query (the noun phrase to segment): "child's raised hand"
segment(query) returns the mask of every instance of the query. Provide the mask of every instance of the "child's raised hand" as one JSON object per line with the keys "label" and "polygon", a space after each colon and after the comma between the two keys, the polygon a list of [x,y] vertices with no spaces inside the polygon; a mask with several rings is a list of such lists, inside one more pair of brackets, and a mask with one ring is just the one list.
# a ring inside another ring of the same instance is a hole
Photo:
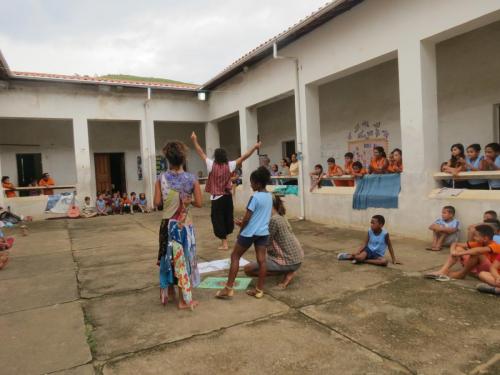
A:
{"label": "child's raised hand", "polygon": [[193,131],[190,137],[193,142],[197,140],[197,137],[195,132]]}
{"label": "child's raised hand", "polygon": [[254,145],[255,150],[256,149],[260,149],[262,144],[262,142],[260,141],[258,142]]}

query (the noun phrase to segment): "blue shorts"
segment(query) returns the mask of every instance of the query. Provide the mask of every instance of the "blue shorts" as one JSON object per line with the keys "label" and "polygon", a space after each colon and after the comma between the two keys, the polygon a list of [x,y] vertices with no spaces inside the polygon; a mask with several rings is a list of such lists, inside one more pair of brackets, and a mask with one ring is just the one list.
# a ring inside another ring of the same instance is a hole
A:
{"label": "blue shorts", "polygon": [[255,246],[267,246],[269,241],[269,235],[263,236],[258,236],[246,237],[239,235],[237,241],[238,244],[244,248],[247,249],[252,246],[252,244]]}
{"label": "blue shorts", "polygon": [[380,254],[374,251],[373,251],[367,247],[365,247],[364,250],[367,254],[366,260],[367,259],[374,259],[383,258],[385,254]]}

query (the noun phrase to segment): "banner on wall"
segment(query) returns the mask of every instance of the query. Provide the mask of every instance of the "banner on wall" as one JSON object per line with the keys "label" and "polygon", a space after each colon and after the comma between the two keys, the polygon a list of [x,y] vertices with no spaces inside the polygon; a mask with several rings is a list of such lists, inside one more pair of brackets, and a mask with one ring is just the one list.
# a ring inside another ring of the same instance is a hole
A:
{"label": "banner on wall", "polygon": [[348,142],[348,151],[354,153],[354,159],[361,162],[365,168],[368,168],[370,162],[373,155],[373,151],[374,147],[382,146],[384,150],[388,150],[388,140],[384,138],[378,138],[376,139],[366,139],[351,141]]}

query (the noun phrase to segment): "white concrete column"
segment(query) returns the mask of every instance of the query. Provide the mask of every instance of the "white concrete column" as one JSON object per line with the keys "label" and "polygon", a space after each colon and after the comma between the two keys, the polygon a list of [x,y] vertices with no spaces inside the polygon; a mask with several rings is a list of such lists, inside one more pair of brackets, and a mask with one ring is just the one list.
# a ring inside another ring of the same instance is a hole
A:
{"label": "white concrete column", "polygon": [[152,208],[153,204],[155,184],[156,180],[156,149],[154,127],[154,122],[149,115],[149,110],[150,102],[144,103],[145,111],[144,119],[140,123],[140,142],[142,165],[143,178],[146,197],[147,197],[148,203]]}
{"label": "white concrete column", "polygon": [[407,193],[416,193],[421,196],[425,196],[436,185],[431,175],[439,170],[438,133],[437,85],[435,45],[418,41],[407,41],[398,50],[400,106],[401,136],[404,165],[404,172],[402,176],[402,192]]}
{"label": "white concrete column", "polygon": [[220,140],[218,124],[215,122],[208,122],[205,126],[205,139],[206,153],[209,158],[212,158],[215,150],[220,147]]}
{"label": "white concrete column", "polygon": [[95,203],[95,186],[92,186],[91,169],[91,163],[89,142],[88,123],[86,117],[77,117],[72,119],[73,127],[74,149],[75,154],[76,174],[77,178],[76,185],[78,200],[83,201],[86,195],[87,196],[91,197],[91,201]]}
{"label": "white concrete column", "polygon": [[[2,189],[2,191],[0,191],[0,207],[5,207],[5,193]],[[2,160],[1,162],[2,150],[0,146],[0,177],[3,177],[2,168]]]}
{"label": "white concrete column", "polygon": [[[240,139],[241,145],[241,152],[244,153],[257,142],[258,132],[257,109],[244,108],[239,110]],[[250,187],[249,179],[251,172],[259,166],[259,159],[255,152],[251,157],[244,162],[242,167],[243,177],[243,185],[246,189]]]}
{"label": "white concrete column", "polygon": [[300,164],[301,177],[299,180],[299,194],[301,194],[301,217],[307,216],[307,212],[306,208],[309,195],[310,181],[309,174],[314,170],[314,165],[319,163],[323,164],[321,157],[320,111],[319,108],[319,91],[318,86],[304,85],[299,90],[295,90],[296,119],[298,151],[301,155],[302,160]]}

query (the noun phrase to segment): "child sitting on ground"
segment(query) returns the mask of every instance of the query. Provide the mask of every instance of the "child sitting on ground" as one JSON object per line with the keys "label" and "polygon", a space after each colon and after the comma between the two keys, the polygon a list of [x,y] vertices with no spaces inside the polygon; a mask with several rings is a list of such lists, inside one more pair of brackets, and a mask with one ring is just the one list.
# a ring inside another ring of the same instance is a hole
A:
{"label": "child sitting on ground", "polygon": [[83,202],[81,211],[80,216],[83,218],[89,218],[97,216],[97,212],[95,210],[91,205],[90,196],[89,198],[88,196],[84,198],[84,202]]}
{"label": "child sitting on ground", "polygon": [[321,188],[321,179],[323,176],[323,168],[320,164],[316,164],[314,168],[314,172],[310,172],[311,181],[311,185],[310,189],[311,193],[315,188]]}
{"label": "child sitting on ground", "polygon": [[388,163],[388,162],[384,148],[380,146],[378,146],[373,148],[373,156],[370,163],[369,168],[369,173],[372,174],[383,174],[387,173]]}
{"label": "child sitting on ground", "polygon": [[216,295],[217,298],[231,298],[234,294],[233,285],[238,272],[240,259],[247,250],[254,244],[259,271],[258,274],[258,281],[255,290],[246,292],[256,298],[261,298],[265,295],[263,288],[267,272],[266,261],[266,247],[269,241],[269,224],[271,216],[273,204],[271,194],[266,190],[266,186],[269,182],[270,178],[270,173],[265,167],[261,166],[250,175],[250,181],[252,189],[254,193],[249,201],[244,218],[241,220],[235,220],[235,224],[241,227],[240,233],[231,255],[231,261],[229,273],[226,285],[223,289],[219,290]]}
{"label": "child sitting on ground", "polygon": [[120,192],[114,192],[112,198],[112,210],[113,214],[118,214],[122,212],[122,199],[120,195]]}
{"label": "child sitting on ground", "polygon": [[140,209],[142,213],[148,213],[150,212],[150,208],[149,210],[147,200],[145,194],[145,193],[140,193],[139,196],[138,201],[139,209]]}
{"label": "child sitting on ground", "polygon": [[[293,233],[291,226],[285,216],[286,212],[282,199],[277,195],[273,195],[273,206],[271,219],[269,225],[270,238],[267,247],[267,256],[266,260],[267,276],[274,276],[283,275],[283,279],[278,285],[279,288],[284,289],[291,283],[301,265],[303,258],[303,249],[299,242]],[[257,276],[259,271],[259,266],[257,262],[251,262],[244,267],[244,271],[247,276]]]}
{"label": "child sitting on ground", "polygon": [[400,264],[396,259],[395,255],[389,235],[389,234],[383,227],[385,223],[385,218],[381,215],[375,215],[371,218],[370,227],[365,242],[356,253],[348,254],[350,253],[341,253],[337,255],[338,260],[351,260],[353,264],[362,263],[366,263],[381,266],[387,266],[388,262],[385,258],[385,253],[388,247],[393,264]]}
{"label": "child sitting on ground", "polygon": [[96,205],[97,215],[102,216],[107,216],[108,214],[108,208],[106,202],[106,201],[104,198],[104,194],[100,194],[99,193],[98,198],[96,201]]}
{"label": "child sitting on ground", "polygon": [[[423,275],[427,278],[436,279],[441,281],[448,280],[450,277],[456,279],[462,279],[470,273],[477,275],[481,272],[490,270],[491,265],[494,261],[496,257],[500,252],[500,244],[493,241],[495,231],[491,225],[482,224],[477,226],[474,235],[474,241],[465,243],[453,243],[450,250],[450,254],[445,264],[437,271]],[[451,267],[460,261],[463,267],[462,270],[455,272],[450,271]]]}
{"label": "child sitting on ground", "polygon": [[426,250],[435,251],[440,251],[443,246],[450,246],[454,242],[458,241],[459,225],[459,221],[455,217],[455,208],[452,206],[446,206],[442,208],[441,218],[437,219],[434,223],[429,226],[429,230],[433,231],[433,241],[431,247],[427,247]]}
{"label": "child sitting on ground", "polygon": [[490,210],[483,213],[483,221],[484,222],[471,225],[468,227],[467,238],[468,241],[472,241],[476,226],[493,222],[496,222],[498,218],[497,215],[496,211]]}
{"label": "child sitting on ground", "polygon": [[139,204],[139,200],[136,193],[134,192],[133,191],[130,195],[131,206],[131,210],[135,212],[139,212],[140,210]]}
{"label": "child sitting on ground", "polygon": [[14,238],[12,237],[6,237],[1,229],[4,225],[4,223],[0,221],[0,251],[5,250],[12,248],[14,242]]}
{"label": "child sitting on ground", "polygon": [[121,203],[120,214],[123,214],[123,212],[129,212],[130,214],[134,214],[132,206],[132,202],[129,198],[127,193],[123,193],[122,196]]}

